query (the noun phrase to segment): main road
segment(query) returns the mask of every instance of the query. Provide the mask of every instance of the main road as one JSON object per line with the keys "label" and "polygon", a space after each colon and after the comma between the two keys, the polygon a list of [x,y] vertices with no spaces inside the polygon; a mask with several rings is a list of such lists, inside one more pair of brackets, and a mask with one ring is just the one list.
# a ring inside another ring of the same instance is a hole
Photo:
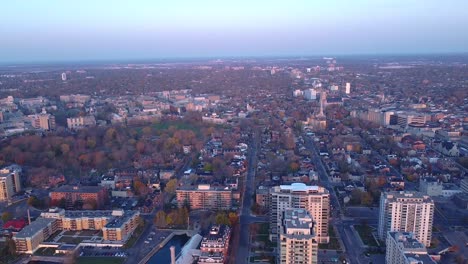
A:
{"label": "main road", "polygon": [[[238,245],[234,245],[234,251],[232,256],[235,256],[235,264],[242,264],[249,263],[248,257],[249,255],[249,238],[250,234],[249,225],[254,222],[256,222],[257,218],[251,215],[251,209],[253,202],[253,197],[255,189],[254,176],[255,178],[257,159],[257,153],[259,142],[259,136],[258,132],[253,132],[251,143],[248,152],[248,168],[246,176],[244,180],[242,198],[240,211],[239,234]],[[263,220],[265,219],[257,219],[259,220]]]}

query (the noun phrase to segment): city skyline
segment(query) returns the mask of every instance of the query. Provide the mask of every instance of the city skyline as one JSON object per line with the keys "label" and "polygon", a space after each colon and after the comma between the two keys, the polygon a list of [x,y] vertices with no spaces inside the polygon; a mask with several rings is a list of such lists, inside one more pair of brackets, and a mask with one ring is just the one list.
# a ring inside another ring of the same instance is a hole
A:
{"label": "city skyline", "polygon": [[298,1],[293,4],[258,1],[251,3],[244,1],[233,3],[220,3],[213,1],[164,3],[145,1],[130,2],[124,1],[111,2],[107,1],[94,2],[65,3],[50,0],[39,3],[30,3],[26,6],[13,2],[3,4],[4,14],[0,19],[0,33],[6,37],[0,45],[0,62],[82,61],[97,60],[138,60],[168,58],[297,56],[326,55],[463,53],[468,52],[468,38],[460,33],[459,26],[468,23],[468,19],[464,14],[468,4],[461,1],[452,1],[450,5],[434,1],[426,1],[423,6],[418,1],[393,1],[389,3],[375,3],[371,1],[333,1],[325,3]]}

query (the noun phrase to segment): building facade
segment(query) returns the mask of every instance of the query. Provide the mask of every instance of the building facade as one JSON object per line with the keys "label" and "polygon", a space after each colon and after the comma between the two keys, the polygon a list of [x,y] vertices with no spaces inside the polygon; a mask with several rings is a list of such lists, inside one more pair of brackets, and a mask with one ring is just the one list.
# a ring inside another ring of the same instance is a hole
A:
{"label": "building facade", "polygon": [[282,211],[289,209],[303,209],[307,210],[315,222],[316,236],[316,240],[320,243],[328,243],[329,239],[328,232],[330,208],[330,194],[326,188],[317,186],[308,186],[302,183],[294,183],[290,185],[283,185],[272,187],[270,190],[270,209],[271,239],[276,240],[278,235],[278,231],[281,225],[282,219]]}
{"label": "building facade", "polygon": [[385,240],[388,232],[398,231],[403,232],[413,232],[417,240],[427,246],[430,246],[432,234],[433,219],[434,211],[434,203],[430,196],[422,194],[418,192],[405,192],[390,192],[382,193],[380,201],[378,233],[380,239]]}
{"label": "building facade", "polygon": [[17,252],[20,253],[32,254],[36,251],[40,244],[48,238],[57,231],[60,229],[57,223],[57,219],[49,218],[44,218],[40,217],[33,222],[29,225],[24,228],[18,233],[13,237],[16,247]]}
{"label": "building facade", "polygon": [[194,188],[192,187],[182,187],[176,190],[176,194],[178,206],[181,207],[188,205],[191,210],[205,209],[218,210],[230,210],[232,206],[232,190],[228,188],[220,188],[212,187],[208,184],[201,184]]}
{"label": "building facade", "polygon": [[65,199],[66,203],[71,206],[78,201],[85,203],[91,201],[96,204],[96,209],[102,209],[106,203],[108,199],[108,192],[105,188],[98,186],[75,186],[63,185],[54,191],[49,194],[52,203],[58,204],[61,199]]}
{"label": "building facade", "polygon": [[223,263],[228,260],[228,252],[230,239],[231,235],[231,230],[229,226],[223,225],[213,225],[210,229],[209,233],[202,239],[200,246],[200,251],[204,257],[201,262],[199,260],[198,264],[209,262],[210,258],[213,262],[211,263]]}
{"label": "building facade", "polygon": [[314,222],[308,211],[301,209],[287,209],[282,214],[282,220],[279,232],[279,239],[278,243],[279,259],[279,264],[314,264],[318,263],[318,243],[314,231]]}
{"label": "building facade", "polygon": [[96,126],[96,121],[94,116],[80,116],[82,117],[68,118],[67,119],[67,127],[70,129],[76,129],[86,127],[92,127]]}
{"label": "building facade", "polygon": [[20,178],[20,174],[22,171],[21,167],[17,165],[11,165],[0,170],[0,201],[10,201],[13,195],[22,190]]}

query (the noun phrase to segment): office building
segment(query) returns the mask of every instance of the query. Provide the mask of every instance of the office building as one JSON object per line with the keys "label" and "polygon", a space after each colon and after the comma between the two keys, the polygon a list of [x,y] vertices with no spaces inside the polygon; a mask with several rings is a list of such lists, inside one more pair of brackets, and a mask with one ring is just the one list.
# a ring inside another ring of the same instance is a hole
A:
{"label": "office building", "polygon": [[176,190],[176,194],[178,206],[181,207],[188,205],[191,210],[203,209],[218,210],[230,210],[232,206],[232,190],[227,187],[213,187],[208,184],[201,184],[195,187],[189,186],[180,187],[180,188]]}
{"label": "office building", "polygon": [[62,199],[65,199],[68,207],[71,207],[75,202],[80,201],[84,203],[90,202],[95,203],[97,209],[102,209],[108,200],[108,193],[106,189],[100,186],[76,186],[64,185],[51,192],[49,195],[51,199],[51,203],[58,205]]}
{"label": "office building", "polygon": [[385,240],[388,231],[410,232],[414,233],[416,239],[425,245],[430,246],[432,231],[434,208],[434,203],[430,196],[417,192],[392,192],[382,193],[380,201],[380,207],[378,233],[380,239]]}
{"label": "office building", "polygon": [[415,238],[413,233],[403,232],[388,232],[386,242],[386,264],[435,264],[436,262],[428,255],[426,247],[420,242]]}
{"label": "office building", "polygon": [[21,190],[20,174],[22,171],[21,167],[17,165],[11,165],[0,170],[0,201],[10,201],[12,196]]}
{"label": "office building", "polygon": [[348,81],[348,83],[346,83],[345,88],[345,92],[346,94],[350,94],[351,90],[351,85]]}
{"label": "office building", "polygon": [[308,212],[303,209],[288,209],[282,212],[282,221],[279,233],[278,247],[279,255],[279,263],[290,264],[314,264],[318,263],[318,243],[314,231],[314,221]]}
{"label": "office building", "polygon": [[271,239],[276,240],[279,232],[278,231],[282,222],[282,211],[289,209],[305,209],[315,221],[316,239],[319,243],[328,243],[329,239],[328,232],[330,208],[330,194],[326,188],[317,186],[308,186],[303,183],[294,183],[290,185],[283,185],[272,187],[270,190],[270,209]]}

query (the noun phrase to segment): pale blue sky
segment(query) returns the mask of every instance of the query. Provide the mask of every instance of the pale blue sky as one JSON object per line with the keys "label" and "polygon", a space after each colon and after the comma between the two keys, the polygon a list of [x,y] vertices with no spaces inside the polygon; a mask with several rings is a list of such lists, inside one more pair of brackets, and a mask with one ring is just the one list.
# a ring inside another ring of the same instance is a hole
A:
{"label": "pale blue sky", "polygon": [[58,0],[2,0],[0,4],[0,61],[47,61],[166,58],[176,57],[259,56],[362,54],[468,52],[468,1],[464,0],[328,0],[324,1],[314,0],[249,0],[232,1],[212,0],[82,0],[78,1]]}

